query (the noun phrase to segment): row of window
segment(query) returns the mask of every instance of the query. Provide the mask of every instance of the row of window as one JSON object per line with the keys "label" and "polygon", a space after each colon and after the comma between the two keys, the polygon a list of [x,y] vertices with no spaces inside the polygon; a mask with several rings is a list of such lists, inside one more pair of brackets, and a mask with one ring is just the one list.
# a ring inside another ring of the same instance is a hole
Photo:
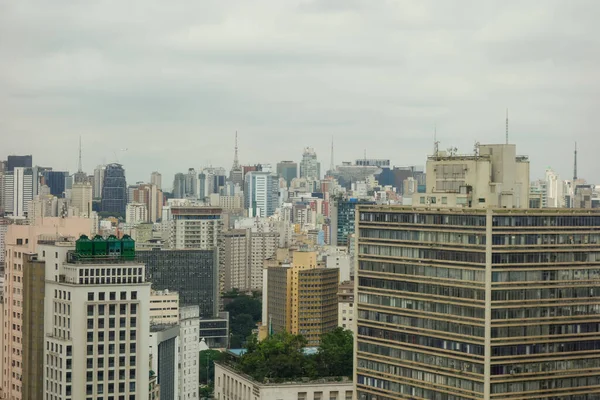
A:
{"label": "row of window", "polygon": [[413,362],[430,365],[434,367],[446,368],[471,373],[484,375],[484,369],[483,363],[477,363],[440,355],[434,355],[410,350],[394,348],[383,344],[375,344],[363,342],[359,338],[358,343],[358,350],[364,352],[388,357],[407,362]]}
{"label": "row of window", "polygon": [[403,384],[382,379],[367,377],[359,374],[357,377],[357,384],[381,389],[406,396],[412,396],[422,398],[440,400],[472,400],[472,398],[468,398],[457,395],[451,395],[434,390]]}
{"label": "row of window", "polygon": [[369,212],[361,212],[359,219],[362,222],[385,222],[403,224],[445,225],[477,227],[484,227],[486,224],[486,215],[464,215],[432,214],[410,213],[398,213],[376,212],[367,211]]}
{"label": "row of window", "polygon": [[547,335],[568,335],[589,333],[600,332],[600,323],[579,323],[577,324],[563,324],[541,325],[523,326],[501,327],[492,328],[491,332],[492,338],[513,337],[538,336]]}
{"label": "row of window", "polygon": [[[137,311],[137,303],[131,303],[127,308],[127,304],[120,304],[119,311],[121,315],[127,314],[127,311],[129,307],[131,315],[136,315]],[[97,311],[98,315],[105,315],[106,305],[100,303],[97,307]],[[93,316],[95,311],[96,305],[87,305],[87,316]],[[109,304],[109,315],[116,315],[116,304]]]}
{"label": "row of window", "polygon": [[492,346],[492,357],[513,356],[554,353],[571,352],[596,351],[600,350],[600,340],[583,340],[585,341],[550,343],[541,343],[526,345]]}
{"label": "row of window", "polygon": [[359,287],[364,288],[373,288],[398,291],[439,296],[445,296],[455,298],[474,300],[485,300],[485,291],[481,289],[464,288],[453,286],[447,286],[436,284],[430,284],[398,281],[378,278],[359,278]]}
{"label": "row of window", "polygon": [[547,263],[559,263],[582,262],[600,262],[600,252],[580,251],[582,252],[567,252],[545,251],[547,252],[523,253],[503,253],[505,254],[495,253],[492,256],[492,264],[521,264],[528,263],[532,264]]}
{"label": "row of window", "polygon": [[[118,387],[115,387],[115,383],[110,383],[106,385],[106,393],[110,394],[117,393],[126,393],[126,384],[122,382],[118,383]],[[86,385],[86,395],[101,395],[105,393],[105,384],[101,383],[95,385],[96,390],[94,394],[94,385],[90,384]],[[135,392],[136,388],[136,382],[129,382],[129,392]],[[118,392],[114,392],[116,388]]]}
{"label": "row of window", "polygon": [[574,269],[552,270],[520,271],[492,272],[492,282],[524,282],[547,281],[576,280],[600,280],[600,269],[596,268],[594,269]]}
{"label": "row of window", "polygon": [[[115,357],[108,357],[108,361],[106,364],[104,357],[98,357],[96,360],[96,364],[94,367],[94,358],[86,358],[86,368],[95,370],[96,369],[100,369],[105,367],[105,363],[109,368],[114,368],[116,364],[115,363]],[[134,355],[129,356],[129,364],[126,364],[126,356],[122,355],[118,359],[118,366],[123,367],[127,366],[131,367],[135,367],[136,363],[136,356]]]}
{"label": "row of window", "polygon": [[450,268],[439,266],[420,265],[410,264],[399,264],[387,262],[359,260],[359,270],[400,274],[404,275],[419,276],[459,280],[481,282],[485,282],[485,270],[471,270],[460,268]]}
{"label": "row of window", "polygon": [[423,371],[412,368],[401,367],[381,362],[358,358],[358,368],[370,370],[399,377],[417,380],[423,382],[430,384],[437,384],[480,393],[483,393],[484,384],[476,381],[438,374]]}
{"label": "row of window", "polygon": [[506,375],[538,373],[556,371],[574,372],[575,370],[586,369],[595,369],[600,368],[600,358],[583,358],[585,359],[561,360],[542,361],[530,363],[520,363],[493,365],[491,367],[491,375]]}
{"label": "row of window", "polygon": [[485,315],[485,311],[483,307],[461,306],[440,302],[417,300],[399,298],[387,295],[364,294],[359,293],[359,304],[362,303],[400,308],[410,310],[417,310],[427,312],[453,315],[472,318],[479,318],[483,319]]}
{"label": "row of window", "polygon": [[[100,317],[97,321],[96,327],[94,327],[94,318],[88,318],[87,323],[87,330],[96,329],[104,329],[106,325],[105,322],[105,318]],[[127,319],[124,317],[119,317],[119,328],[127,328]],[[137,317],[129,317],[129,328],[135,328],[137,323]],[[116,318],[108,318],[108,327],[113,330],[116,326]]]}
{"label": "row of window", "polygon": [[590,386],[600,385],[600,375],[595,374],[594,376],[568,378],[556,379],[550,379],[534,381],[500,383],[491,385],[491,392],[495,394],[500,393],[524,392],[550,390],[566,388],[582,388]]}
{"label": "row of window", "polygon": [[562,233],[517,234],[511,233],[509,234],[493,234],[492,239],[492,245],[542,245],[565,244],[595,244],[600,243],[600,234],[590,233],[582,234]]}
{"label": "row of window", "polygon": [[398,315],[372,311],[360,310],[359,313],[359,317],[366,320],[398,325],[425,329],[471,336],[484,337],[485,335],[484,327],[437,320],[422,318],[402,316]]}
{"label": "row of window", "polygon": [[381,229],[369,228],[360,228],[359,231],[360,238],[381,239],[410,241],[434,243],[457,244],[471,244],[486,245],[486,238],[485,234],[472,234],[452,232],[430,231],[402,230]]}
{"label": "row of window", "polygon": [[579,298],[600,297],[600,289],[598,288],[585,286],[583,287],[554,288],[523,289],[501,290],[493,289],[492,294],[492,301],[536,300],[539,299],[562,299]]}
{"label": "row of window", "polygon": [[484,346],[480,345],[433,337],[421,335],[412,334],[362,326],[358,326],[358,334],[378,339],[383,339],[391,341],[412,344],[451,351],[482,356],[484,355]]}
{"label": "row of window", "polygon": [[600,304],[590,304],[588,305],[572,305],[574,306],[563,305],[551,307],[536,307],[533,305],[523,308],[492,308],[492,320],[519,319],[540,318],[555,317],[560,317],[581,316],[596,315],[600,314]]}
{"label": "row of window", "polygon": [[[484,264],[486,256],[485,251],[477,252],[458,251],[435,249],[412,248],[370,244],[359,245],[361,255],[370,255],[391,257],[404,258],[450,261],[457,262]],[[496,253],[495,256],[501,256]]]}
{"label": "row of window", "polygon": [[[109,296],[108,296],[110,301],[116,301],[117,296],[117,292],[109,292]],[[119,299],[122,300],[127,300],[127,293],[129,293],[125,291],[121,291],[119,294]],[[95,297],[96,293],[92,292],[88,292],[87,297],[89,302],[90,301],[94,301],[96,296]],[[104,292],[99,292],[98,295],[98,300],[101,301],[105,301],[106,299],[106,293]],[[137,291],[132,291],[131,294],[131,300],[137,300]]]}

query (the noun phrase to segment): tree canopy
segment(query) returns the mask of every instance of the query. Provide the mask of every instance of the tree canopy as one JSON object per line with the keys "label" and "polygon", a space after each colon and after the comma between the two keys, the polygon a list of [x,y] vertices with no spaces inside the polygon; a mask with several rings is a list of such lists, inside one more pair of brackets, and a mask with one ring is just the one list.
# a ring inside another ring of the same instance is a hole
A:
{"label": "tree canopy", "polygon": [[232,291],[227,294],[234,299],[225,306],[225,310],[229,312],[230,319],[231,347],[242,347],[245,343],[248,337],[252,334],[252,330],[256,328],[257,322],[261,320],[262,315],[262,304],[258,299],[245,295],[241,295],[236,291]]}
{"label": "tree canopy", "polygon": [[351,376],[353,372],[353,336],[351,331],[339,327],[331,332],[322,335],[319,350],[315,357],[315,367],[318,376]]}

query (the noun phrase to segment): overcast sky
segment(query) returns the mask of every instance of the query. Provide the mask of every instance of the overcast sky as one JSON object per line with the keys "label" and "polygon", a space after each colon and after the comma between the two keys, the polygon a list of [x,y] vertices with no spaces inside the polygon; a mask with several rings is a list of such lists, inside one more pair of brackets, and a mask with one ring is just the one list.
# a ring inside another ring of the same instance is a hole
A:
{"label": "overcast sky", "polygon": [[511,142],[516,143],[518,153],[530,155],[532,179],[542,176],[549,165],[565,179],[572,177],[574,141],[579,143],[579,175],[600,184],[600,173],[597,158],[600,148],[599,94],[600,90],[600,1],[556,1],[384,1],[372,0],[273,1],[224,0],[54,1],[0,0],[0,155],[32,153],[36,164],[75,171],[79,135],[83,142],[84,170],[90,172],[97,164],[119,160],[127,170],[128,181],[147,180],[154,169],[163,173],[164,186],[170,187],[175,172],[211,164],[231,168],[235,130],[239,132],[240,161],[244,164],[299,160],[304,146],[314,147],[325,171],[330,163],[330,143],[335,140],[335,163],[364,157],[390,159],[394,165],[425,164],[426,155],[432,153],[434,125],[443,149],[454,145],[463,153],[471,152],[475,141],[498,144],[504,141],[506,107],[509,111]]}

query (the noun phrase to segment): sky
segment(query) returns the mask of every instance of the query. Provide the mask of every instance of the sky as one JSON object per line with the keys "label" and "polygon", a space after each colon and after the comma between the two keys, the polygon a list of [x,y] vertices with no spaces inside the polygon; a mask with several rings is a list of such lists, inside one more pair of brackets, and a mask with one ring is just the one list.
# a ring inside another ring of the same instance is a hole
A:
{"label": "sky", "polygon": [[457,147],[459,153],[472,153],[475,142],[502,143],[505,139],[505,116],[508,107],[510,142],[517,144],[517,152],[531,157],[531,180],[542,177],[549,166],[566,179],[572,178],[574,142],[579,146],[579,176],[600,184],[600,169],[595,157],[600,149],[600,124],[596,119],[600,103],[600,2],[593,0],[418,1],[356,0],[235,0],[31,1],[0,0],[0,159],[9,154],[33,154],[34,164],[72,171],[77,170],[78,140],[82,140],[84,170],[91,173],[95,165],[118,161],[124,165],[129,182],[148,180],[155,169],[163,174],[163,186],[170,187],[175,173],[211,165],[231,168],[236,130],[239,136],[239,159],[243,165],[301,159],[303,147],[314,147],[325,171],[329,166],[332,139],[336,164],[364,157],[390,159],[393,165],[423,165],[433,150],[434,130],[442,148]]}

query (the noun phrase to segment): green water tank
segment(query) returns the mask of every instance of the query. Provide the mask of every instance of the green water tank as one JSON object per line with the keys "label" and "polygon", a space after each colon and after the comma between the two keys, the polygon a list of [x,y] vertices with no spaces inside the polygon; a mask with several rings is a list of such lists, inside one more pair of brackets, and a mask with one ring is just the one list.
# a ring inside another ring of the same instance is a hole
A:
{"label": "green water tank", "polygon": [[93,248],[93,255],[96,256],[106,256],[108,253],[106,240],[101,236],[100,235],[96,235],[92,240]]}
{"label": "green water tank", "polygon": [[84,257],[91,257],[93,253],[93,242],[85,235],[81,235],[79,239],[76,242],[76,252],[79,256]]}
{"label": "green water tank", "polygon": [[121,241],[122,245],[122,248],[121,253],[123,258],[132,259],[136,258],[135,257],[135,241],[128,235],[124,235]]}
{"label": "green water tank", "polygon": [[114,235],[110,235],[106,240],[107,243],[108,253],[109,256],[120,256],[121,254],[121,241]]}

